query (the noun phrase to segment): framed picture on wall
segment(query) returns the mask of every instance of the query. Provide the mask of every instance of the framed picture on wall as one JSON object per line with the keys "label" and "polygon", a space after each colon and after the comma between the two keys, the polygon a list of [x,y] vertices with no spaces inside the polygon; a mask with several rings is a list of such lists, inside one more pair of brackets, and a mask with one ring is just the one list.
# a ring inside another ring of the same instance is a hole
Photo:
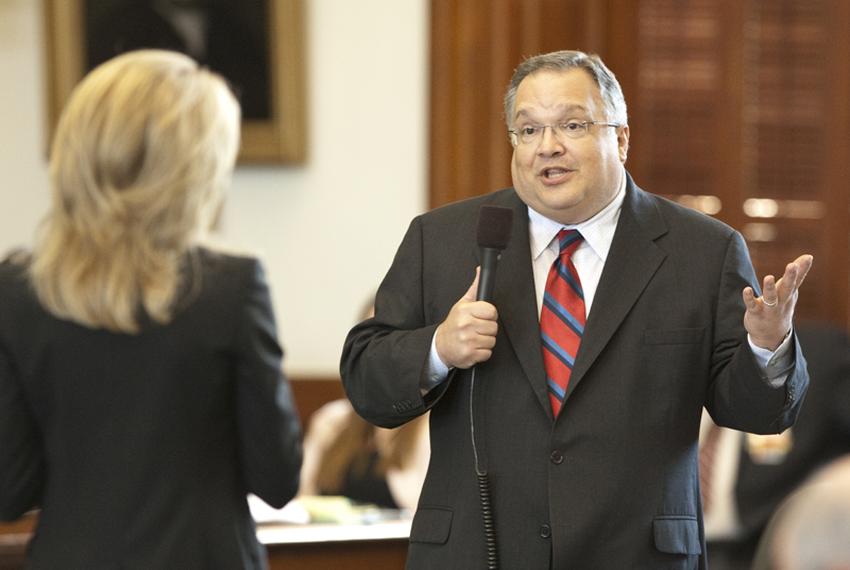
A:
{"label": "framed picture on wall", "polygon": [[69,94],[85,73],[104,61],[122,52],[144,48],[169,49],[185,53],[226,78],[239,98],[243,111],[242,142],[239,158],[241,163],[301,163],[305,160],[306,148],[303,13],[302,0],[44,0],[47,45],[48,133],[50,137]]}

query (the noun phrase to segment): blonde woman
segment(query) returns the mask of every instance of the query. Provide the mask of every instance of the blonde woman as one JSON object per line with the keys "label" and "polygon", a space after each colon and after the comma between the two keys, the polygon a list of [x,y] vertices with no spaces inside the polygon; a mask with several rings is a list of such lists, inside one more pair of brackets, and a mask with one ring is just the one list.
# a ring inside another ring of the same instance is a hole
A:
{"label": "blonde woman", "polygon": [[50,163],[53,202],[31,254],[16,255],[0,264],[0,519],[12,520],[31,508],[41,508],[29,555],[31,568],[265,568],[266,562],[245,500],[252,492],[278,508],[296,494],[301,458],[300,427],[286,379],[281,375],[281,357],[267,285],[258,260],[215,253],[196,245],[219,206],[233,169],[239,136],[240,108],[222,79],[181,54],[146,49],[116,57],[93,70],[75,90],[61,118],[52,147]]}

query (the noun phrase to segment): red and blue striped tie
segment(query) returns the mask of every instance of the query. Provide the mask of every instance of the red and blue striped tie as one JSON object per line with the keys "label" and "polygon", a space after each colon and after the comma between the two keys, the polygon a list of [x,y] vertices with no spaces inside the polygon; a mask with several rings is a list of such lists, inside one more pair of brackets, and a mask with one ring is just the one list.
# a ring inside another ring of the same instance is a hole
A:
{"label": "red and blue striped tie", "polygon": [[560,253],[550,269],[546,283],[540,319],[543,358],[546,372],[549,397],[554,416],[557,417],[562,405],[583,333],[586,320],[584,298],[581,283],[571,257],[583,239],[579,231],[562,229],[558,234]]}

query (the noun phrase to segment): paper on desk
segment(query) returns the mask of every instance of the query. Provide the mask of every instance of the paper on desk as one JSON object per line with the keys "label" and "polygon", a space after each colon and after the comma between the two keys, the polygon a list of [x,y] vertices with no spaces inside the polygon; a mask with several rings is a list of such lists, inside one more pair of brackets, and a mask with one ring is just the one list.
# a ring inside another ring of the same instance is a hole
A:
{"label": "paper on desk", "polygon": [[281,509],[274,509],[255,496],[249,496],[249,504],[253,517],[258,524],[265,523],[280,523],[299,524],[318,523],[366,525],[409,518],[410,512],[381,508],[374,505],[357,503],[344,496],[301,496],[293,500]]}
{"label": "paper on desk", "polygon": [[301,502],[297,499],[292,500],[280,509],[275,509],[254,495],[248,495],[248,502],[251,514],[257,524],[270,523],[305,524],[310,523],[310,515]]}

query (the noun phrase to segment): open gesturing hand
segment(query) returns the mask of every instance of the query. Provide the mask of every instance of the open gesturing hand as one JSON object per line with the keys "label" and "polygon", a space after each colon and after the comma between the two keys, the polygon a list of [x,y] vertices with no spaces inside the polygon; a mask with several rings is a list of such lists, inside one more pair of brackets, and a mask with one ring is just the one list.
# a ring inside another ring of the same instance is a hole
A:
{"label": "open gesturing hand", "polygon": [[798,291],[813,263],[813,256],[805,254],[788,264],[782,277],[777,282],[772,274],[764,277],[762,296],[756,297],[753,289],[747,286],[743,291],[743,298],[746,308],[744,319],[744,326],[756,346],[772,350],[778,348],[785,336],[791,328],[795,306],[798,298]]}

